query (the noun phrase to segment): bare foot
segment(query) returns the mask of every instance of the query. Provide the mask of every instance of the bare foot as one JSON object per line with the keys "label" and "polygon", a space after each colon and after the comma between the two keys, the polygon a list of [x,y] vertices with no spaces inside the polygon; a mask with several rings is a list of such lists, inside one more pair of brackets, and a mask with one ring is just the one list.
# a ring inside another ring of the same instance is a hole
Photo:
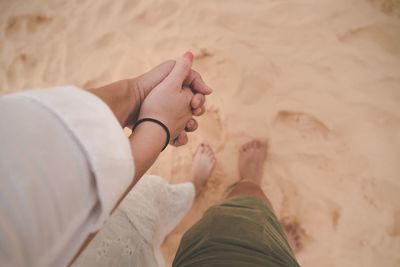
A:
{"label": "bare foot", "polygon": [[255,183],[259,186],[261,184],[262,174],[264,163],[266,158],[267,148],[267,143],[259,140],[252,140],[242,146],[239,152],[239,172],[241,180],[247,180]]}
{"label": "bare foot", "polygon": [[303,247],[303,245],[301,241],[300,227],[298,223],[296,221],[289,217],[285,217],[280,221],[283,230],[286,234],[287,240],[294,253],[298,253]]}
{"label": "bare foot", "polygon": [[198,147],[193,159],[191,174],[189,179],[194,185],[196,190],[196,194],[198,195],[206,183],[208,179],[211,175],[215,165],[216,159],[213,151],[209,145],[202,144]]}

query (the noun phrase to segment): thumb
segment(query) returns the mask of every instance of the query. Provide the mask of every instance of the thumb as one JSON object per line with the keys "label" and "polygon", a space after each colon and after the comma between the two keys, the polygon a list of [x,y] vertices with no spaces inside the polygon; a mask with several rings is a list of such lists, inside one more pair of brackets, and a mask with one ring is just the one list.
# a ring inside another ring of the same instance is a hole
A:
{"label": "thumb", "polygon": [[191,52],[186,52],[186,53],[177,59],[175,65],[172,70],[169,74],[164,80],[166,83],[170,83],[175,85],[179,85],[180,89],[181,88],[184,81],[189,74],[191,70],[192,65],[193,55]]}
{"label": "thumb", "polygon": [[137,86],[139,88],[144,90],[145,94],[145,96],[155,87],[165,79],[172,70],[175,64],[175,60],[169,60],[159,65],[147,72],[138,77],[134,78],[133,81]]}

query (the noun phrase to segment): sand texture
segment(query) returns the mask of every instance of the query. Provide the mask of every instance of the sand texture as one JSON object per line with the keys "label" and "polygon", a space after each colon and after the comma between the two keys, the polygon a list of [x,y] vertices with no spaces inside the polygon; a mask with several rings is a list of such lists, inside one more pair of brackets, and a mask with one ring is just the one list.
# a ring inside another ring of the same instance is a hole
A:
{"label": "sand texture", "polygon": [[195,53],[195,67],[215,90],[207,104],[209,111],[200,120],[200,129],[190,136],[190,143],[184,148],[166,150],[151,171],[177,182],[187,175],[196,146],[203,141],[212,145],[218,158],[216,169],[204,192],[184,220],[167,239],[163,247],[167,261],[171,261],[183,232],[198,219],[206,208],[222,199],[227,188],[238,179],[237,152],[241,144],[255,137],[269,140],[268,160],[265,167],[263,188],[272,201],[278,216],[291,216],[296,218],[303,236],[304,248],[297,256],[302,266],[364,266],[400,267],[400,6],[398,1],[360,0],[229,0],[173,0],[126,0],[12,1],[0,0],[0,92],[5,93],[29,88],[68,84],[90,87],[137,75],[162,61],[190,50]]}

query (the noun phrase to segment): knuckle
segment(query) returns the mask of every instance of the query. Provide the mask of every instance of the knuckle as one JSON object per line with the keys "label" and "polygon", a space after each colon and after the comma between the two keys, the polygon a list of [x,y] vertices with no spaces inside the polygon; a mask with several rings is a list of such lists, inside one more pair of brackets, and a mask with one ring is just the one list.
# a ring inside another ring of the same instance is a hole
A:
{"label": "knuckle", "polygon": [[204,95],[200,93],[196,93],[195,95],[198,99],[203,100],[204,99]]}
{"label": "knuckle", "polygon": [[194,70],[193,71],[193,76],[196,78],[201,78],[201,77],[200,73]]}
{"label": "knuckle", "polygon": [[194,110],[193,113],[194,116],[199,116],[199,115],[201,111],[201,110],[202,109],[198,108]]}
{"label": "knuckle", "polygon": [[199,96],[198,96],[200,100],[200,103],[203,104],[205,100],[205,96],[203,94],[199,94]]}

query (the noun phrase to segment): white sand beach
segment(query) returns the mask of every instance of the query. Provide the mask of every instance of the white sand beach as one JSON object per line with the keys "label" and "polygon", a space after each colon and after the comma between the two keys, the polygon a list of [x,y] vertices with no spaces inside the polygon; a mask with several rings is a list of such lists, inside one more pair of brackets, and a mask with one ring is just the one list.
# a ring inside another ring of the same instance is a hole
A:
{"label": "white sand beach", "polygon": [[255,137],[269,140],[268,160],[265,167],[263,188],[269,197],[279,217],[290,216],[295,218],[301,230],[304,248],[297,256],[301,266],[400,267],[400,2],[373,0],[308,0],[304,1],[282,0],[120,0],[72,0],[66,1],[38,0],[0,0],[0,94],[37,87],[72,84],[87,88],[138,75],[155,65],[191,49],[195,55],[194,67],[215,91],[207,100],[208,112],[199,119],[200,129],[191,135],[189,143],[185,148],[167,148],[150,172],[177,182],[189,173],[192,155],[200,142],[208,142],[216,152],[218,160],[216,169],[205,190],[181,224],[164,241],[163,252],[168,262],[172,261],[183,232],[191,226],[208,207],[222,199],[227,188],[238,179],[237,161],[239,145]]}

